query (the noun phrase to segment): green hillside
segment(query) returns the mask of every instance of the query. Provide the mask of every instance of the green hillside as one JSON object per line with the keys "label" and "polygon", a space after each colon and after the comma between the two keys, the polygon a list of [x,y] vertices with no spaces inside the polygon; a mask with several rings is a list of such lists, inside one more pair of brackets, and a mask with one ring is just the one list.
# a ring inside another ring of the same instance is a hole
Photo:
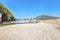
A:
{"label": "green hillside", "polygon": [[6,8],[0,3],[0,13],[2,13],[2,21],[5,22],[14,21],[15,19],[13,15],[12,16],[11,12],[8,12],[10,11]]}
{"label": "green hillside", "polygon": [[40,20],[48,20],[53,19],[57,19],[59,17],[55,17],[46,15],[40,15],[42,16],[38,16],[33,19]]}

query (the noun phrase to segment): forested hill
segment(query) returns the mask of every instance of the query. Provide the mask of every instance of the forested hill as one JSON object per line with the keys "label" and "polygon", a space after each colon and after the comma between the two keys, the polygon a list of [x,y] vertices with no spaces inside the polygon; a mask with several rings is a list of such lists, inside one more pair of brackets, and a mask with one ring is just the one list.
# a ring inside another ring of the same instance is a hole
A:
{"label": "forested hill", "polygon": [[45,20],[56,19],[60,17],[56,17],[45,15],[40,15],[42,16],[38,16],[33,19],[40,20]]}
{"label": "forested hill", "polygon": [[2,20],[3,22],[14,21],[16,19],[14,17],[8,9],[6,8],[0,3],[0,12],[2,15]]}

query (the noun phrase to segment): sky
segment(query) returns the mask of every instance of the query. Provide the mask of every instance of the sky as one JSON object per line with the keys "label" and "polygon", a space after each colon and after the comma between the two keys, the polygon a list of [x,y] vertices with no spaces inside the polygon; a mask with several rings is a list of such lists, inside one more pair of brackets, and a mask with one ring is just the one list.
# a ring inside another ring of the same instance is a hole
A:
{"label": "sky", "polygon": [[0,0],[0,4],[1,3],[12,13],[15,18],[33,18],[37,16],[44,15],[48,15],[53,16],[60,17],[60,0]]}

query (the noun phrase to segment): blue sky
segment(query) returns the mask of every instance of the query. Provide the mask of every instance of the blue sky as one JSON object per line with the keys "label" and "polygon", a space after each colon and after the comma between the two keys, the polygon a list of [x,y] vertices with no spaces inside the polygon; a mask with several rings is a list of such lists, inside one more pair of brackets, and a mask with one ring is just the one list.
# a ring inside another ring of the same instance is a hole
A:
{"label": "blue sky", "polygon": [[60,17],[60,0],[0,0],[1,3],[9,10],[10,10],[11,13],[17,18],[33,18],[40,15],[48,15]]}

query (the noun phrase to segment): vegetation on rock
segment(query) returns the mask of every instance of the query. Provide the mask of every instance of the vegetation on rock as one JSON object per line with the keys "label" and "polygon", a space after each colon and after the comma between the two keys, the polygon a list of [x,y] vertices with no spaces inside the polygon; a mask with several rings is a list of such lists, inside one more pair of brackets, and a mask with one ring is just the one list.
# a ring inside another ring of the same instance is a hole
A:
{"label": "vegetation on rock", "polygon": [[8,12],[10,11],[6,8],[0,3],[0,12],[2,15],[2,22],[6,22],[15,21],[15,19],[13,15],[12,16],[11,12]]}
{"label": "vegetation on rock", "polygon": [[60,17],[57,17],[49,16],[45,15],[40,15],[42,16],[38,16],[33,19],[40,20],[45,20],[56,19]]}

